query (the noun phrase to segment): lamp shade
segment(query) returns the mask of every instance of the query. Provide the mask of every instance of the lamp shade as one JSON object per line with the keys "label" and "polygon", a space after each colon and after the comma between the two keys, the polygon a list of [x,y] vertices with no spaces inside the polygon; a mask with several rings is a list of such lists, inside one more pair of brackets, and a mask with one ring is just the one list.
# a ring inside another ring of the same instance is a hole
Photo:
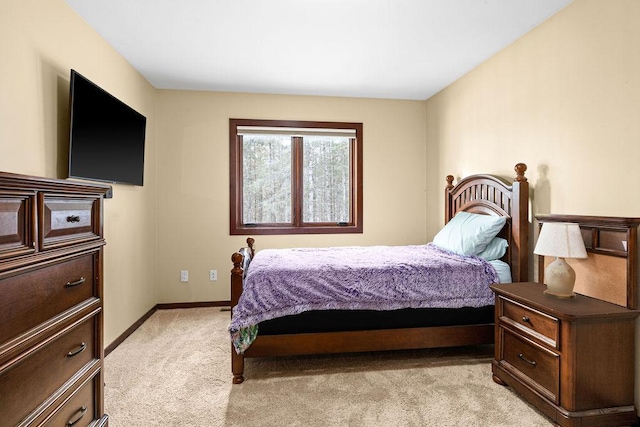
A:
{"label": "lamp shade", "polygon": [[551,256],[563,258],[587,258],[587,254],[581,232],[578,224],[572,223],[550,223],[543,223],[534,251],[535,254],[546,256]]}

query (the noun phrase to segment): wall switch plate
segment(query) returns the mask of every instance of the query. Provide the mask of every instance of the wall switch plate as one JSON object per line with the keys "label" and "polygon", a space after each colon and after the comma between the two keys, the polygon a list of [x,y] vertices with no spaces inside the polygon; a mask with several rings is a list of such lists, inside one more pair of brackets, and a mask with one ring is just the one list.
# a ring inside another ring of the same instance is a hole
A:
{"label": "wall switch plate", "polygon": [[188,276],[188,270],[182,270],[180,274],[180,281],[183,282],[187,282],[189,281]]}
{"label": "wall switch plate", "polygon": [[217,270],[210,270],[210,281],[217,281]]}

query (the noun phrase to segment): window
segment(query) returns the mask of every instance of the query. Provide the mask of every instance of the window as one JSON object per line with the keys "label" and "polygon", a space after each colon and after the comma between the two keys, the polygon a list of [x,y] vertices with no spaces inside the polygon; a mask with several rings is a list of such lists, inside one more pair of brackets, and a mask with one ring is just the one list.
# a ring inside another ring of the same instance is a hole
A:
{"label": "window", "polygon": [[362,123],[288,121],[230,119],[230,231],[231,235],[254,234],[362,233]]}

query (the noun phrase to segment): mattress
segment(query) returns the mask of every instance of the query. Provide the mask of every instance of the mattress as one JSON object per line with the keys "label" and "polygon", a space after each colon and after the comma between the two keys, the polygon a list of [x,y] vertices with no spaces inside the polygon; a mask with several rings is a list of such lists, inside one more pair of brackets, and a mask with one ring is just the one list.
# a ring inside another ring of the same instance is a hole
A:
{"label": "mattress", "polygon": [[482,324],[490,324],[494,322],[494,305],[480,307],[467,307],[451,309],[447,308],[416,309],[410,308],[386,311],[366,310],[333,310],[311,311],[277,318],[261,322],[258,328],[258,335],[273,335],[309,333],[371,330],[463,325]]}

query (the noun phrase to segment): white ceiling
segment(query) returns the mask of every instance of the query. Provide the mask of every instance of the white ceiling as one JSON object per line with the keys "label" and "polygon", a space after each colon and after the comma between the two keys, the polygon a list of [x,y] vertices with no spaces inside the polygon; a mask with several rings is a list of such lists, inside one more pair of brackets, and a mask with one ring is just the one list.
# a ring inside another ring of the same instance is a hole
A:
{"label": "white ceiling", "polygon": [[156,88],[261,93],[362,97],[424,100],[441,90],[529,31],[568,4],[570,0],[67,0],[68,4]]}

